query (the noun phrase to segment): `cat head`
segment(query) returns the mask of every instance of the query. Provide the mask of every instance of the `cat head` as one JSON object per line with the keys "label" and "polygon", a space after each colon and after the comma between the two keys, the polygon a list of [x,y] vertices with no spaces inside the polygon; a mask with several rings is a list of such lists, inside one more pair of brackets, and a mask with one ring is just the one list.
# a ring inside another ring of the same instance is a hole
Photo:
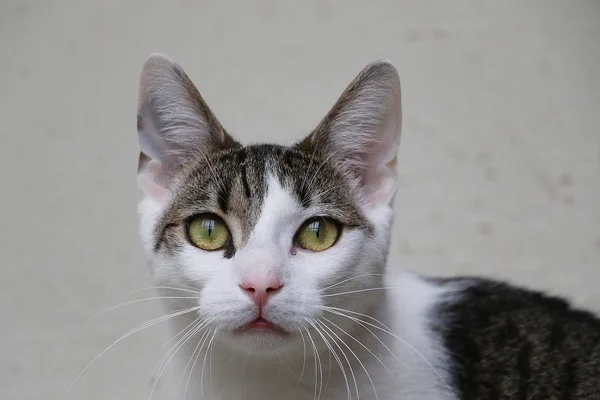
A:
{"label": "cat head", "polygon": [[399,78],[395,69],[389,62],[376,62],[366,66],[347,88],[333,107],[312,133],[298,143],[287,147],[271,144],[242,145],[225,131],[181,67],[165,56],[152,54],[143,67],[139,94],[138,127],[140,147],[138,174],[143,197],[139,209],[141,216],[141,236],[157,286],[187,288],[188,305],[195,307],[193,319],[199,318],[216,331],[216,338],[248,352],[262,353],[291,346],[326,315],[338,320],[341,327],[353,323],[332,313],[336,308],[362,312],[375,305],[386,262],[396,186],[396,163],[401,127],[401,102]]}

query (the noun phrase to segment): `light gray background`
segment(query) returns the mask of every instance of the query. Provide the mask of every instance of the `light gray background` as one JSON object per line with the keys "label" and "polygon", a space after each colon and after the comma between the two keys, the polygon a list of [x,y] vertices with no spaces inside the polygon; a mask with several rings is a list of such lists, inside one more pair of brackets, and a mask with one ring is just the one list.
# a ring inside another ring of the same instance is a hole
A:
{"label": "light gray background", "polygon": [[[161,312],[157,300],[127,306],[85,323],[94,314],[121,301],[129,291],[151,285],[137,239],[136,188],[137,138],[135,126],[137,85],[141,65],[151,52],[165,52],[183,65],[225,126],[241,140],[289,142],[310,131],[357,72],[376,57],[393,60],[403,81],[404,127],[399,168],[401,178],[392,253],[402,264],[427,274],[478,273],[503,278],[568,296],[581,305],[600,311],[600,3],[596,0],[431,1],[341,2],[314,0],[286,6],[276,1],[35,1],[1,0],[0,7],[0,192],[1,240],[0,399],[59,399],[87,362],[125,331]],[[86,372],[66,398],[73,399],[146,399],[150,394],[152,368],[162,355],[163,325],[116,345]],[[162,383],[154,397],[169,398]]]}

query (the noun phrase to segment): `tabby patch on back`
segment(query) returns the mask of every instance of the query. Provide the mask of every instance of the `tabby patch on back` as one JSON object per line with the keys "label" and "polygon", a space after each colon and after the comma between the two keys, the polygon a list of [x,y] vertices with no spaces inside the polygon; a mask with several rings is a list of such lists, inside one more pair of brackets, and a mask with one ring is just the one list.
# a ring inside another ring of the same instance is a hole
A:
{"label": "tabby patch on back", "polygon": [[434,279],[421,277],[388,262],[394,196],[396,192],[396,162],[402,122],[400,84],[396,70],[389,62],[373,62],[361,71],[310,135],[293,146],[266,144],[242,145],[226,132],[182,68],[163,55],[152,55],[143,67],[140,84],[138,118],[140,150],[138,173],[143,196],[140,206],[142,243],[164,300],[173,346],[169,351],[174,393],[181,399],[231,400],[244,399],[553,399],[600,399],[600,321],[590,313],[570,309],[566,302],[505,284],[472,278]]}

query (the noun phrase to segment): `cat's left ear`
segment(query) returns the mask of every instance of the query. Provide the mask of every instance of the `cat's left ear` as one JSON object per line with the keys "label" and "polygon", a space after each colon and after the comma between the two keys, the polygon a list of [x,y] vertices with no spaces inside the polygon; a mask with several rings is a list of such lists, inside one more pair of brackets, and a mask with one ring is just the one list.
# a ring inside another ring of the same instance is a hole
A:
{"label": "cat's left ear", "polygon": [[306,151],[319,153],[323,158],[331,160],[357,179],[365,199],[371,204],[376,206],[390,203],[393,199],[396,188],[396,165],[398,148],[400,140],[402,115],[401,108],[401,91],[398,73],[393,65],[386,61],[377,61],[366,66],[346,89],[330,111],[313,132],[296,146]]}

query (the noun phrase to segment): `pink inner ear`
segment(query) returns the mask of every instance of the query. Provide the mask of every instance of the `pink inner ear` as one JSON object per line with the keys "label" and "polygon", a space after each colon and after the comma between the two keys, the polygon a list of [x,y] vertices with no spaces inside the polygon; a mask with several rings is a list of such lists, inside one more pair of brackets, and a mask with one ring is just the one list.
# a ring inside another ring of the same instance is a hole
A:
{"label": "pink inner ear", "polygon": [[393,113],[388,113],[387,117],[381,124],[374,140],[366,146],[367,149],[363,157],[365,161],[365,167],[361,181],[366,198],[369,203],[376,206],[391,202],[395,193],[396,185],[396,176],[397,154],[400,136],[400,119]]}
{"label": "pink inner ear", "polygon": [[396,188],[396,158],[387,164],[372,169],[366,173],[363,179],[363,193],[365,194],[365,198],[372,206],[379,206],[390,203],[393,199]]}
{"label": "pink inner ear", "polygon": [[144,194],[149,197],[162,202],[167,201],[170,196],[170,192],[163,183],[166,182],[165,177],[165,172],[161,163],[155,160],[151,160],[143,167],[138,176],[139,185]]}

